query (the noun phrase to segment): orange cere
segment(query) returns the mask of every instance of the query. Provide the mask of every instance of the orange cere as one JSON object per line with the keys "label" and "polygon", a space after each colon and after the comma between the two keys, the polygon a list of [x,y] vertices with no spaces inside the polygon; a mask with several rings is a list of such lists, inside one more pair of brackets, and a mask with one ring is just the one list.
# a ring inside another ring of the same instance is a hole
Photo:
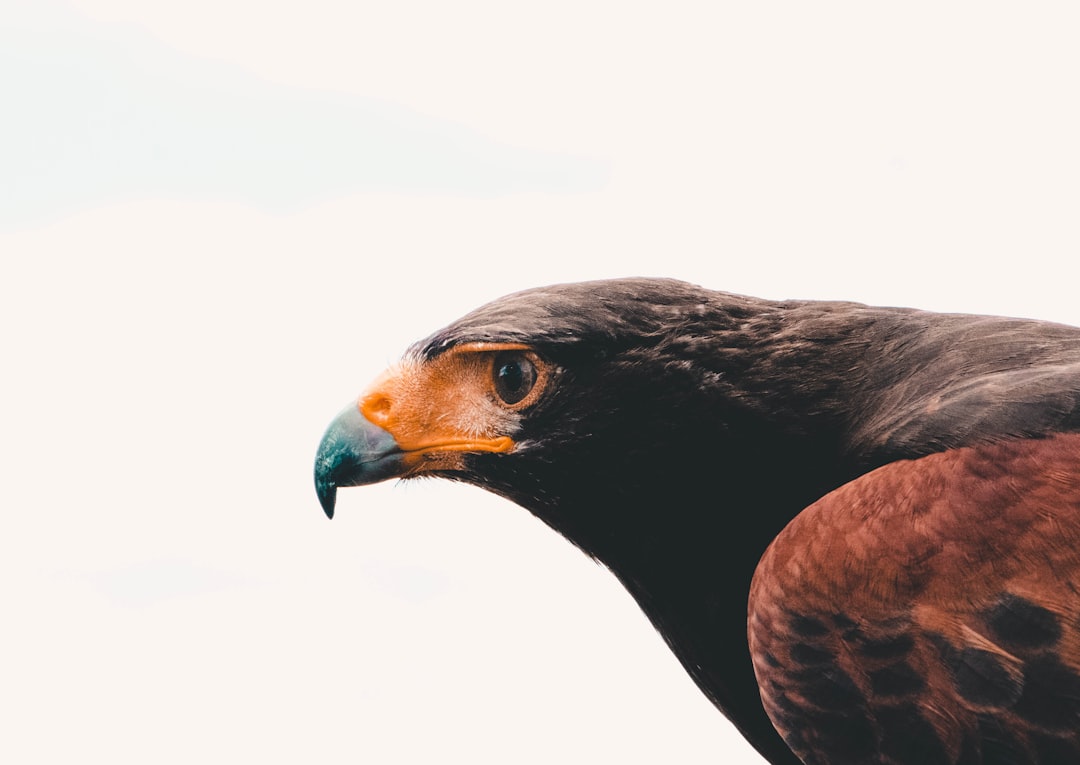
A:
{"label": "orange cere", "polygon": [[414,464],[425,455],[468,452],[506,452],[513,448],[514,440],[506,434],[517,423],[517,415],[498,404],[491,394],[491,369],[494,353],[506,350],[527,350],[527,346],[515,344],[471,343],[453,348],[433,359],[423,361],[409,360],[389,370],[377,379],[359,399],[360,412],[372,423],[388,431]]}

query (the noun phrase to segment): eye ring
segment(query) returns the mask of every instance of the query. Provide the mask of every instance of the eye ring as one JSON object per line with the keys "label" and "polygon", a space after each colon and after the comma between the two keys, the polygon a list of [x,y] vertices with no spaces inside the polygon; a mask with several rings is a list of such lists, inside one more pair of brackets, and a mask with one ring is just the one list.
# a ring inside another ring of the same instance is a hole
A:
{"label": "eye ring", "polygon": [[530,396],[536,389],[541,376],[533,354],[517,350],[497,352],[493,359],[491,374],[492,385],[496,394],[503,403],[509,406],[515,406],[534,398]]}

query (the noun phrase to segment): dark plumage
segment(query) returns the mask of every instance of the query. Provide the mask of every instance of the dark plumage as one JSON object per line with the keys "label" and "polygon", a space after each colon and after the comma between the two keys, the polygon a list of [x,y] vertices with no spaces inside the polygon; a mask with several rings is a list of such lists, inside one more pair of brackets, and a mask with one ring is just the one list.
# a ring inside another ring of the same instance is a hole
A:
{"label": "dark plumage", "polygon": [[401,366],[382,378],[329,428],[316,462],[316,485],[325,509],[332,515],[335,489],[399,476],[436,475],[480,485],[526,508],[616,573],[700,687],[771,763],[848,763],[1080,763],[1080,451],[1080,329],[1043,322],[870,307],[853,303],[763,300],[713,291],[671,280],[631,279],[554,286],[510,295],[476,310],[412,348]]}

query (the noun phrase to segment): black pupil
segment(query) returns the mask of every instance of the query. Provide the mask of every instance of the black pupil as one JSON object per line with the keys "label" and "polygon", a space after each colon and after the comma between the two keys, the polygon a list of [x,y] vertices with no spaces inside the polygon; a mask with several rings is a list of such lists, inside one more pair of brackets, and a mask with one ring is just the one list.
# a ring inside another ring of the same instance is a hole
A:
{"label": "black pupil", "polygon": [[536,380],[536,371],[534,365],[522,354],[515,352],[505,352],[496,356],[494,364],[494,382],[496,391],[502,400],[508,404],[516,404],[526,397],[533,387]]}

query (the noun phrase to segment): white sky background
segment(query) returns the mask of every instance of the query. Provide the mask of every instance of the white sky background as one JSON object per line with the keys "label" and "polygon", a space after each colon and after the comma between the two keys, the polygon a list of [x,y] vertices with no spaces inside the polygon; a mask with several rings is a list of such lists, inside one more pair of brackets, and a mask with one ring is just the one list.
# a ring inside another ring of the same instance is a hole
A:
{"label": "white sky background", "polygon": [[833,298],[1080,321],[1075,284],[1080,243],[1080,14],[1073,4],[600,2],[299,2],[95,0],[6,0],[0,16],[0,317],[5,361],[0,406],[0,583],[5,626],[0,643],[0,759],[6,762],[523,763],[760,762],[701,695],[616,581],[522,510],[473,489],[435,482],[342,491],[334,523],[323,518],[310,483],[314,449],[327,422],[407,345],[487,299],[537,284],[610,276],[665,275],[764,297]]}

